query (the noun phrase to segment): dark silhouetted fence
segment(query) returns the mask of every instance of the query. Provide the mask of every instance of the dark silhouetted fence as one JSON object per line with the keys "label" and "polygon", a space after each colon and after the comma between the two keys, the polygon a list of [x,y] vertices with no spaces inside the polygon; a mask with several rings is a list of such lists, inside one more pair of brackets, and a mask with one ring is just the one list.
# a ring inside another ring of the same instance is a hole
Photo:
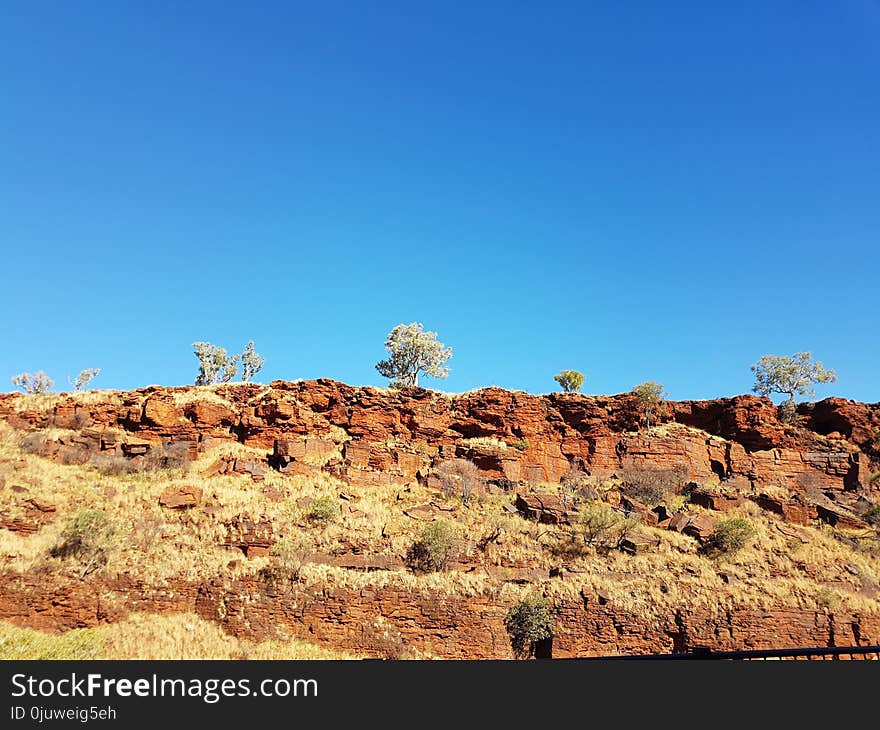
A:
{"label": "dark silhouetted fence", "polygon": [[602,659],[641,660],[689,660],[693,659],[714,660],[806,660],[810,661],[835,660],[880,660],[880,646],[872,645],[870,646],[797,648],[764,650],[728,651],[715,651],[705,647],[698,647],[689,652],[651,655],[636,655],[597,657]]}

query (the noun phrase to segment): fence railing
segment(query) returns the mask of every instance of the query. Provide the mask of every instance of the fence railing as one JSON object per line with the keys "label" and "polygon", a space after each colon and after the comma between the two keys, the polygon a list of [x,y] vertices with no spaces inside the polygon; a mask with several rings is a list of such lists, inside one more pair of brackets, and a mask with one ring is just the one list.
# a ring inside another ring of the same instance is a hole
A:
{"label": "fence railing", "polygon": [[623,655],[594,657],[604,659],[639,660],[690,660],[694,659],[713,660],[805,660],[812,661],[835,660],[880,660],[880,645],[868,646],[795,648],[764,650],[725,651],[715,651],[707,647],[696,647],[687,653],[678,653],[647,655]]}

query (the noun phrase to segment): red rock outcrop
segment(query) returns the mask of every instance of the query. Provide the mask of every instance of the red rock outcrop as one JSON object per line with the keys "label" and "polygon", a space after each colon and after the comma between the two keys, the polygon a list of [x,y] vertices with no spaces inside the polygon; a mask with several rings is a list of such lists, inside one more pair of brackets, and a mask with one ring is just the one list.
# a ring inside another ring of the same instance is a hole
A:
{"label": "red rock outcrop", "polygon": [[524,517],[539,523],[548,524],[569,524],[569,516],[563,504],[558,496],[545,494],[532,494],[530,495],[517,495],[515,506]]}
{"label": "red rock outcrop", "polygon": [[191,486],[186,487],[170,487],[162,492],[159,498],[159,504],[164,507],[171,509],[189,509],[197,506],[201,503],[202,497],[202,491],[199,487]]}
{"label": "red rock outcrop", "polygon": [[[637,407],[630,396],[535,395],[490,388],[453,397],[424,390],[358,388],[328,380],[220,386],[207,392],[196,388],[151,388],[84,399],[62,395],[47,409],[44,400],[0,394],[0,418],[29,439],[27,450],[66,464],[84,463],[99,456],[130,461],[189,456],[230,441],[263,451],[263,459],[220,458],[213,474],[244,474],[259,482],[269,467],[294,476],[325,472],[359,488],[429,482],[440,462],[461,457],[473,462],[492,487],[516,490],[520,511],[542,522],[566,522],[564,504],[535,485],[555,482],[576,471],[607,479],[641,470],[666,471],[692,484],[692,502],[720,513],[748,498],[782,521],[806,525],[819,519],[842,528],[862,527],[857,506],[880,503],[880,407],[836,398],[799,406],[796,425],[781,424],[771,400],[752,396],[665,404],[658,429],[640,431]],[[280,626],[329,646],[378,652],[376,639],[364,628],[378,616],[390,621],[412,647],[449,657],[507,657],[510,651],[502,621],[507,607],[487,595],[438,598],[392,585],[355,590],[329,584],[318,591],[299,584],[271,587],[254,579],[154,588],[121,578],[95,591],[78,582],[28,585],[31,575],[0,582],[0,617],[57,629],[114,620],[132,610],[193,610],[239,635],[268,639]],[[681,609],[672,615],[650,620],[591,595],[557,606],[558,632],[553,645],[554,656],[681,650],[703,644],[725,649],[823,644],[850,632],[857,642],[880,642],[880,616],[838,616],[796,609],[760,611],[743,607],[720,617]],[[269,520],[242,514],[225,525],[223,544],[251,556],[267,554],[276,540]],[[621,507],[642,514],[645,521],[689,534],[703,543],[711,537],[716,521],[707,513],[667,513],[626,496]],[[0,515],[0,528],[29,532],[56,517],[50,508],[22,499],[15,514]],[[164,507],[181,509],[199,504],[202,494],[175,492],[161,495]],[[345,563],[366,571],[393,564],[397,558],[347,558]],[[437,519],[440,505],[408,508],[415,520]],[[633,553],[650,547],[634,538],[628,548]],[[534,572],[534,566],[516,565],[504,569]]]}
{"label": "red rock outcrop", "polygon": [[[666,426],[648,433],[638,430],[638,414],[630,395],[590,396],[559,393],[541,396],[490,388],[454,397],[416,389],[398,391],[351,387],[328,379],[295,383],[276,381],[270,387],[242,384],[221,387],[200,399],[198,388],[150,388],[124,393],[109,392],[101,402],[80,403],[73,397],[60,396],[53,408],[44,411],[19,395],[0,395],[0,418],[19,429],[74,428],[77,434],[44,444],[41,453],[67,463],[81,463],[93,452],[116,452],[134,457],[168,444],[182,444],[191,452],[225,441],[237,441],[266,451],[266,464],[292,474],[312,474],[322,469],[345,481],[361,485],[402,484],[425,478],[437,461],[458,456],[475,462],[485,478],[506,485],[533,482],[557,482],[573,468],[604,478],[628,469],[676,469],[697,483],[716,478],[740,492],[779,486],[802,494],[821,493],[847,508],[861,496],[875,503],[880,497],[880,482],[872,478],[880,468],[880,404],[868,405],[836,398],[800,406],[797,427],[781,424],[771,400],[748,395],[710,401],[670,402],[665,407]],[[243,470],[259,478],[260,464],[243,465]],[[185,405],[176,405],[176,395],[184,395]],[[669,429],[669,422],[691,427]]]}
{"label": "red rock outcrop", "polygon": [[33,534],[46,524],[54,521],[56,514],[56,505],[34,498],[25,498],[18,501],[16,515],[0,510],[0,528],[24,534]]}
{"label": "red rock outcrop", "polygon": [[[223,626],[232,635],[259,640],[286,635],[298,636],[328,647],[382,655],[388,642],[374,628],[378,619],[398,637],[402,646],[446,658],[471,659],[510,659],[511,650],[503,620],[509,605],[493,596],[445,596],[392,585],[356,589],[329,584],[319,588],[288,582],[275,584],[252,578],[229,582],[179,583],[153,587],[126,576],[97,582],[50,576],[0,575],[0,619],[54,632],[123,620],[131,612],[173,613],[192,612]],[[798,609],[758,609],[742,607],[715,613],[681,608],[652,618],[614,605],[608,598],[584,589],[579,600],[567,599],[555,605],[555,634],[552,644],[553,657],[684,652],[704,645],[717,650],[864,645],[880,645],[880,616]]]}

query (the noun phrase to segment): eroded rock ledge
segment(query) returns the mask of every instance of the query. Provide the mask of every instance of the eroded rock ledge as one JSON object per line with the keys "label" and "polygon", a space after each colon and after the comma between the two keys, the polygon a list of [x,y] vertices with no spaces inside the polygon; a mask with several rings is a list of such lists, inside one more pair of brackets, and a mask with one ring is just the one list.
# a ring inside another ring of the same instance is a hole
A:
{"label": "eroded rock ledge", "polygon": [[[360,490],[382,485],[430,484],[439,462],[461,457],[477,465],[481,477],[503,489],[558,482],[572,470],[607,479],[627,470],[675,470],[696,484],[689,503],[722,513],[750,499],[787,530],[820,521],[847,528],[865,527],[858,516],[880,500],[880,406],[834,398],[800,406],[796,424],[781,424],[771,400],[752,396],[667,403],[655,429],[640,431],[637,405],[630,396],[534,395],[491,388],[460,395],[351,386],[329,380],[182,388],[152,387],[129,392],[98,391],[53,397],[0,396],[0,419],[23,433],[47,431],[37,453],[63,463],[80,464],[104,455],[136,461],[171,448],[188,460],[215,446],[236,443],[251,447],[247,457],[224,457],[201,475],[234,474],[261,482],[270,469],[291,475],[328,474]],[[383,632],[368,627],[377,616],[389,619],[405,644],[439,656],[463,658],[505,658],[511,653],[503,623],[506,604],[490,593],[438,596],[407,583],[381,582],[364,589],[340,585],[269,584],[254,577],[222,577],[209,581],[147,585],[128,575],[82,582],[63,576],[8,573],[0,577],[0,618],[53,631],[117,620],[132,611],[193,612],[219,623],[231,634],[260,639],[284,635],[308,636],[325,645],[381,654]],[[880,616],[853,612],[730,604],[726,609],[660,608],[650,616],[593,593],[573,590],[558,602],[553,656],[681,651],[698,646],[726,649],[880,643]],[[23,505],[21,514],[0,522],[0,527],[29,536],[55,517],[55,507],[17,494]],[[228,543],[249,557],[266,554],[272,525],[241,523],[229,527]],[[563,508],[534,496],[520,511],[550,524],[564,519]],[[177,487],[162,493],[158,503],[170,510],[198,505],[202,493]],[[692,516],[645,513],[645,522],[683,531],[697,529]]]}
{"label": "eroded rock ledge", "polygon": [[268,386],[241,384],[208,388],[149,388],[128,392],[92,392],[88,398],[61,395],[52,404],[18,395],[0,395],[0,418],[19,429],[69,428],[78,432],[49,446],[47,455],[74,462],[94,452],[119,452],[136,457],[161,444],[184,444],[191,454],[227,440],[266,450],[264,462],[246,469],[273,467],[292,474],[307,474],[321,469],[346,482],[362,485],[411,482],[426,477],[437,458],[463,457],[476,463],[485,478],[507,483],[558,482],[572,468],[603,478],[626,468],[686,469],[688,478],[701,483],[714,477],[735,492],[781,486],[812,498],[827,498],[849,509],[861,498],[876,501],[880,486],[875,476],[880,467],[880,407],[836,398],[799,406],[797,425],[783,426],[770,399],[746,395],[716,400],[667,402],[659,427],[649,434],[638,430],[638,408],[629,395],[591,396],[557,393],[539,396],[493,388],[452,396],[425,390],[399,391],[347,385],[324,379],[294,383],[277,380]]}

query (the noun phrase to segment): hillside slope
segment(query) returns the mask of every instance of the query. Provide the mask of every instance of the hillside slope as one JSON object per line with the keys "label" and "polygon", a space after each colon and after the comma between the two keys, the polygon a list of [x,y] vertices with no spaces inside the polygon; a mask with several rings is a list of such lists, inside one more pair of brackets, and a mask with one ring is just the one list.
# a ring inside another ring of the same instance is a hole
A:
{"label": "hillside slope", "polygon": [[[361,388],[322,380],[39,396],[0,395],[0,621],[52,632],[124,622],[131,614],[194,614],[241,641],[302,641],[354,655],[500,658],[512,656],[503,616],[512,604],[532,591],[548,597],[556,622],[552,656],[673,651],[702,646],[728,648],[880,643],[880,553],[873,509],[880,500],[880,407],[835,398],[800,406],[796,425],[782,425],[770,400],[754,397],[667,403],[658,427],[640,430],[638,408],[630,396],[532,395],[493,388],[455,396],[423,390]],[[449,569],[423,575],[407,566],[407,552],[426,524],[441,519],[460,527]],[[84,510],[101,510],[114,528],[97,562],[63,548],[71,519]],[[582,524],[606,506],[629,518],[623,540],[585,542]],[[735,516],[749,521],[755,533],[739,551],[717,550],[716,527]]]}

